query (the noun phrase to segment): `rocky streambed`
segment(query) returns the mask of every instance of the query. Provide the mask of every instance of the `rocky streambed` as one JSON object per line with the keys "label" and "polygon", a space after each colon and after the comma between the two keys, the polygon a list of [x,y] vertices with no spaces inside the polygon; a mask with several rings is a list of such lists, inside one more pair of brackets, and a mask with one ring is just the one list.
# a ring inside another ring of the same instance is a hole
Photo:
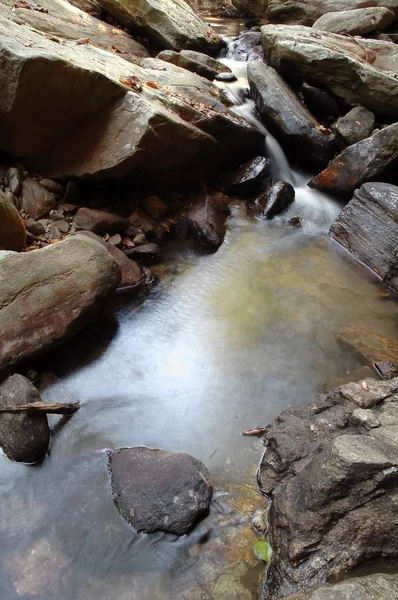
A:
{"label": "rocky streambed", "polygon": [[[17,4],[2,0],[0,34],[2,62],[0,232],[0,350],[1,538],[1,598],[181,600],[275,598],[396,598],[396,418],[398,343],[396,314],[398,217],[395,49],[393,5],[359,8],[343,18],[311,1],[282,17],[277,5],[248,10],[242,2],[215,7],[214,14],[239,14],[238,21],[205,23],[180,0],[161,6],[148,0],[137,3],[51,0]],[[228,43],[216,33],[244,27],[253,14],[278,23],[256,26]],[[55,405],[81,407],[73,417],[48,415]],[[364,576],[334,583],[362,564]],[[197,13],[208,14],[208,2],[191,2]]]}

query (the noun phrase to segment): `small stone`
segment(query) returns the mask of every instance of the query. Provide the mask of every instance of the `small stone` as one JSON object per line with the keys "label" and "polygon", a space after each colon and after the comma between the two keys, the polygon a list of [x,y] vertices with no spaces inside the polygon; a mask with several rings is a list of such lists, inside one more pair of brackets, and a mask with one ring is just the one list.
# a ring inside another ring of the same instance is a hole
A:
{"label": "small stone", "polygon": [[144,234],[138,234],[132,240],[135,245],[140,245],[147,244],[148,241]]}
{"label": "small stone", "polygon": [[26,234],[24,224],[16,208],[0,188],[0,250],[13,250],[18,251],[23,249],[26,244]]}
{"label": "small stone", "polygon": [[121,238],[120,234],[115,234],[109,238],[108,243],[119,248],[123,245],[122,236]]}
{"label": "small stone", "polygon": [[130,259],[135,260],[144,264],[150,264],[157,261],[160,253],[160,249],[158,245],[154,243],[147,243],[125,250],[125,253]]}
{"label": "small stone", "polygon": [[63,220],[58,220],[53,222],[53,226],[58,228],[58,230],[62,233],[68,233],[70,228],[70,224],[67,221]]}
{"label": "small stone", "polygon": [[28,220],[25,225],[28,232],[35,236],[41,236],[45,234],[45,228],[43,224],[41,222],[33,220]]}
{"label": "small stone", "polygon": [[160,219],[166,214],[167,210],[167,206],[159,197],[155,196],[146,197],[142,202],[143,207],[150,216],[156,220]]}
{"label": "small stone", "polygon": [[374,366],[381,375],[383,379],[390,379],[394,378],[398,376],[398,364],[388,361],[383,361],[375,363],[374,362]]}
{"label": "small stone", "polygon": [[127,220],[116,214],[110,213],[100,210],[83,207],[78,210],[73,221],[78,229],[90,231],[98,235],[102,236],[107,234],[111,235],[122,232],[128,228],[129,224]]}
{"label": "small stone", "polygon": [[295,190],[291,184],[284,182],[277,182],[267,191],[258,198],[256,202],[255,213],[262,218],[270,219],[284,211],[293,203],[295,196]]}
{"label": "small stone", "polygon": [[231,73],[224,72],[226,73],[221,73],[217,74],[215,78],[217,81],[224,82],[232,82],[237,81],[237,77],[231,72]]}
{"label": "small stone", "polygon": [[22,184],[22,210],[31,217],[36,220],[38,220],[44,217],[50,213],[50,211],[56,208],[56,201],[54,195],[51,193],[37,181],[35,179],[27,178]]}
{"label": "small stone", "polygon": [[221,185],[227,194],[241,198],[246,198],[257,194],[268,187],[270,179],[270,163],[268,159],[262,156],[258,156],[248,161],[242,165],[235,171],[228,174],[222,177]]}
{"label": "small stone", "polygon": [[287,221],[288,224],[295,227],[302,227],[303,220],[302,217],[298,216],[294,216]]}
{"label": "small stone", "polygon": [[359,408],[354,410],[350,418],[351,423],[354,425],[362,425],[366,429],[370,430],[371,429],[379,426],[380,422],[375,415],[372,410],[368,409],[363,409]]}
{"label": "small stone", "polygon": [[62,185],[50,179],[44,178],[40,180],[40,184],[46,188],[47,190],[56,195],[62,197],[64,196],[65,191]]}
{"label": "small stone", "polygon": [[14,167],[12,167],[7,170],[6,175],[6,180],[7,186],[11,193],[18,197],[21,194],[22,188],[22,177],[21,173],[19,169]]}
{"label": "small stone", "polygon": [[49,238],[55,240],[61,239],[62,235],[59,229],[53,224],[52,224],[49,229]]}

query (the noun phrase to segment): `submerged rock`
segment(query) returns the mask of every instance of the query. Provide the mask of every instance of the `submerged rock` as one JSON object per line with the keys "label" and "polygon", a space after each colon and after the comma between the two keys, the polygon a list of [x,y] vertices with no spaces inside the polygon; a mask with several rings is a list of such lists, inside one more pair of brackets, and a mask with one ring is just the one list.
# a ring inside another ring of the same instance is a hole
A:
{"label": "submerged rock", "polygon": [[329,140],[320,130],[320,126],[286,83],[273,68],[259,62],[254,62],[248,64],[248,75],[251,93],[261,117],[272,133],[281,140],[297,162],[308,165],[324,166],[328,161],[331,155],[331,148]]}
{"label": "submerged rock", "polygon": [[203,192],[193,200],[193,206],[189,211],[187,216],[188,226],[192,235],[197,241],[201,245],[211,251],[217,250],[223,242],[226,231],[226,220],[229,214],[229,209],[228,205],[231,199],[221,193],[211,193]]}
{"label": "submerged rock", "polygon": [[171,0],[166,3],[162,3],[157,0],[115,0],[97,0],[101,7],[115,17],[123,26],[131,31],[147,38],[158,48],[175,50],[192,49],[207,52],[211,54],[217,54],[224,44],[223,40],[207,25],[201,20],[184,0]]}
{"label": "submerged rock", "polygon": [[360,383],[350,383],[320,397],[316,403],[287,409],[268,427],[266,435],[267,451],[263,457],[258,476],[261,489],[273,497],[270,512],[270,538],[273,548],[273,555],[264,587],[265,597],[284,598],[290,594],[320,585],[333,576],[337,576],[372,558],[398,556],[397,534],[398,530],[398,406],[395,400],[398,389],[398,378],[386,382],[367,379]]}
{"label": "submerged rock", "polygon": [[378,114],[398,119],[398,81],[395,76],[398,59],[398,49],[395,44],[368,39],[361,39],[360,44],[354,39],[341,35],[317,31],[306,27],[282,25],[267,25],[262,28],[262,41],[268,63],[282,74],[298,80],[311,81],[312,84],[321,86],[343,100],[353,105],[359,104]]}
{"label": "submerged rock", "polygon": [[23,249],[26,245],[26,234],[24,225],[18,211],[10,200],[6,196],[0,188],[0,250],[9,250],[18,251]]}
{"label": "submerged rock", "polygon": [[394,21],[395,17],[394,13],[389,9],[381,7],[369,7],[365,8],[361,8],[336,12],[330,12],[323,15],[314,23],[313,28],[319,30],[340,34],[349,34],[353,36],[361,36],[376,31],[381,31],[385,29]]}
{"label": "submerged rock", "polygon": [[371,135],[375,125],[375,117],[373,113],[364,107],[359,106],[354,108],[344,116],[337,120],[332,127],[337,135],[338,140],[345,146],[349,146],[365,139]]}
{"label": "submerged rock", "polygon": [[391,286],[398,289],[397,282],[394,278],[394,268],[393,264],[398,243],[398,188],[388,183],[366,183],[356,190],[352,199],[342,210],[330,229],[330,236],[338,242],[380,277],[389,281]]}
{"label": "submerged rock", "polygon": [[9,371],[22,362],[33,358],[51,349],[62,342],[69,339],[93,319],[108,297],[112,294],[119,284],[121,275],[119,266],[102,245],[95,241],[82,236],[77,235],[34,252],[6,256],[0,262],[0,374]]}
{"label": "submerged rock", "polygon": [[[31,415],[25,414],[1,413],[0,418],[0,446],[8,458],[17,462],[36,463],[44,458],[48,450],[50,442],[50,431],[46,414]],[[0,407],[4,408],[42,401],[39,393],[33,384],[24,376],[16,374],[7,378],[0,386]]]}
{"label": "submerged rock", "polygon": [[372,136],[348,147],[329,163],[328,167],[309,182],[310,187],[345,198],[350,197],[356,188],[360,187],[362,183],[367,182],[380,177],[389,165],[398,159],[398,123],[394,123],[378,132]]}
{"label": "submerged rock", "polygon": [[109,453],[109,466],[114,500],[121,516],[138,531],[152,532],[159,531],[180,535],[187,533],[208,512],[212,489],[208,470],[200,461],[184,453],[170,453],[163,450],[143,447],[117,449]]}
{"label": "submerged rock", "polygon": [[346,326],[336,334],[337,341],[345,347],[354,352],[366,363],[372,364],[381,361],[385,361],[398,362],[398,343],[386,336],[368,327],[364,324]]}
{"label": "submerged rock", "polygon": [[257,216],[269,219],[279,214],[288,208],[293,203],[295,196],[295,190],[291,184],[284,182],[277,182],[266,192],[257,199],[255,203],[254,211]]}

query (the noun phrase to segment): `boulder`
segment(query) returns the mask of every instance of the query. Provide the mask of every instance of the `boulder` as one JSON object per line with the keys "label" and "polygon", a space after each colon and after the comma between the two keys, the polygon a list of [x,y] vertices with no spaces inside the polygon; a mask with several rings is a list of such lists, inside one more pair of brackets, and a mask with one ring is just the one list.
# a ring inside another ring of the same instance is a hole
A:
{"label": "boulder", "polygon": [[24,225],[18,211],[12,203],[0,188],[0,250],[11,250],[18,251],[23,249],[26,245],[26,234]]}
{"label": "boulder", "polygon": [[270,161],[266,158],[262,156],[258,156],[244,163],[235,171],[228,173],[221,178],[221,184],[226,193],[232,196],[240,198],[247,198],[256,194],[270,186],[271,168]]}
{"label": "boulder", "polygon": [[[351,145],[330,162],[326,169],[312,179],[308,185],[313,188],[344,198],[350,198],[354,191],[364,183],[379,178],[390,164],[394,163],[398,157],[398,123],[394,123],[371,136],[355,144]],[[391,201],[396,205],[396,199]]]}
{"label": "boulder", "polygon": [[263,53],[261,39],[261,33],[258,31],[244,31],[237,38],[230,42],[228,50],[228,55],[235,60],[240,62],[257,61],[263,62]]}
{"label": "boulder", "polygon": [[334,239],[379,276],[394,285],[394,265],[395,255],[398,244],[398,187],[390,184],[380,183],[365,183],[354,193],[354,197],[342,210],[330,229],[330,235]]}
{"label": "boulder", "polygon": [[188,227],[192,235],[201,246],[211,251],[215,251],[222,245],[226,231],[226,220],[229,213],[228,205],[230,200],[229,198],[220,193],[211,193],[203,192],[193,200],[193,206],[189,211],[187,217]]}
{"label": "boulder", "polygon": [[352,10],[346,10],[338,12],[330,12],[320,17],[313,25],[313,29],[325,31],[340,34],[348,34],[354,36],[361,36],[376,31],[382,31],[388,27],[394,20],[395,16],[393,12],[386,8],[380,7],[371,7],[367,8],[360,8]]}
{"label": "boulder", "polygon": [[156,58],[176,65],[199,75],[211,81],[213,81],[218,74],[232,73],[230,68],[205,54],[193,51],[183,50],[181,52],[177,52],[170,50],[164,50],[159,53]]}
{"label": "boulder", "polygon": [[370,364],[376,363],[380,361],[389,361],[394,363],[398,362],[398,343],[379,332],[375,331],[364,324],[351,325],[344,328],[337,332],[336,337],[337,341],[344,347],[355,353],[364,362]]}
{"label": "boulder", "polygon": [[100,236],[111,235],[122,232],[128,228],[129,224],[128,220],[116,214],[86,207],[82,207],[77,212],[73,220],[73,222],[78,230],[79,229],[90,231]]}
{"label": "boulder", "polygon": [[48,215],[50,211],[56,209],[56,202],[54,194],[50,192],[35,179],[27,178],[22,184],[22,198],[21,207],[24,213],[35,220],[41,219]]}
{"label": "boulder", "polygon": [[336,101],[332,95],[317,87],[304,83],[300,89],[300,95],[303,99],[310,112],[317,116],[317,117],[329,119],[340,115],[340,108]]}
{"label": "boulder", "polygon": [[325,166],[331,155],[331,148],[329,140],[321,131],[318,123],[301,102],[287,84],[273,68],[263,63],[251,61],[248,65],[248,77],[252,96],[263,121],[273,134],[285,144],[287,149],[296,161],[308,165]]}
{"label": "boulder", "polygon": [[[29,415],[25,414],[1,413],[0,418],[0,446],[8,458],[17,462],[30,463],[36,463],[44,458],[48,450],[50,442],[50,431],[46,414]],[[0,385],[0,408],[25,404],[42,401],[39,393],[33,384],[25,377],[19,374],[15,374],[4,380]]]}
{"label": "boulder", "polygon": [[121,516],[138,531],[152,532],[161,531],[178,535],[184,535],[208,512],[212,489],[209,473],[204,465],[198,460],[184,453],[170,453],[163,450],[143,447],[119,449],[109,453],[109,469],[111,476],[113,497]]}
{"label": "boulder", "polygon": [[32,359],[69,339],[85,326],[97,313],[119,284],[121,276],[119,265],[100,244],[83,236],[76,235],[63,241],[33,252],[6,256],[0,262],[0,374],[12,370],[19,363]]}
{"label": "boulder", "polygon": [[296,80],[309,81],[314,85],[319,85],[336,96],[352,105],[362,105],[379,115],[398,119],[398,81],[395,75],[398,62],[398,48],[389,42],[367,39],[358,40],[341,35],[317,31],[307,27],[283,25],[267,25],[262,28],[262,42],[269,65],[273,67],[282,75],[295,78]]}
{"label": "boulder", "polygon": [[398,576],[395,574],[378,573],[361,577],[351,578],[348,580],[332,585],[325,585],[309,593],[302,593],[286,596],[284,600],[373,600],[377,599],[384,600],[398,600]]}
{"label": "boulder", "polygon": [[284,182],[277,182],[267,191],[258,198],[255,203],[254,211],[256,215],[263,218],[270,219],[284,211],[293,203],[295,196],[295,190],[291,184]]}
{"label": "boulder", "polygon": [[156,0],[136,0],[132,2],[128,0],[97,0],[101,7],[112,15],[126,28],[132,32],[149,39],[157,48],[174,50],[191,49],[206,52],[212,54],[217,54],[224,44],[223,40],[206,24],[201,20],[184,0],[170,0],[165,4]]}
{"label": "boulder", "polygon": [[397,402],[398,378],[387,381],[377,381],[370,379],[340,387],[319,398],[315,403],[286,409],[268,428],[265,438],[267,449],[259,468],[258,481],[263,492],[271,495],[272,501],[269,513],[270,541],[273,547],[273,555],[264,586],[264,597],[281,598],[321,585],[332,577],[338,577],[364,562],[381,556],[393,558],[398,557],[398,446],[397,442],[398,408]]}
{"label": "boulder", "polygon": [[333,124],[332,128],[336,134],[338,142],[344,146],[349,146],[365,139],[370,136],[374,129],[375,123],[375,117],[373,113],[364,107],[359,106],[354,108],[344,116],[340,118]]}

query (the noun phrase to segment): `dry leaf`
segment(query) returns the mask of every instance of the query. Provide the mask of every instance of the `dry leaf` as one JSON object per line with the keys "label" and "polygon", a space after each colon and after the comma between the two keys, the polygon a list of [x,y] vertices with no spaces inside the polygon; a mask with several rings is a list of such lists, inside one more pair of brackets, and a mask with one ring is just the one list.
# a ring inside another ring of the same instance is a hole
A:
{"label": "dry leaf", "polygon": [[362,388],[365,388],[363,389],[368,390],[368,385],[366,381],[362,381],[361,384]]}
{"label": "dry leaf", "polygon": [[145,83],[150,87],[154,89],[158,89],[159,86],[154,82],[153,81],[149,81]]}

